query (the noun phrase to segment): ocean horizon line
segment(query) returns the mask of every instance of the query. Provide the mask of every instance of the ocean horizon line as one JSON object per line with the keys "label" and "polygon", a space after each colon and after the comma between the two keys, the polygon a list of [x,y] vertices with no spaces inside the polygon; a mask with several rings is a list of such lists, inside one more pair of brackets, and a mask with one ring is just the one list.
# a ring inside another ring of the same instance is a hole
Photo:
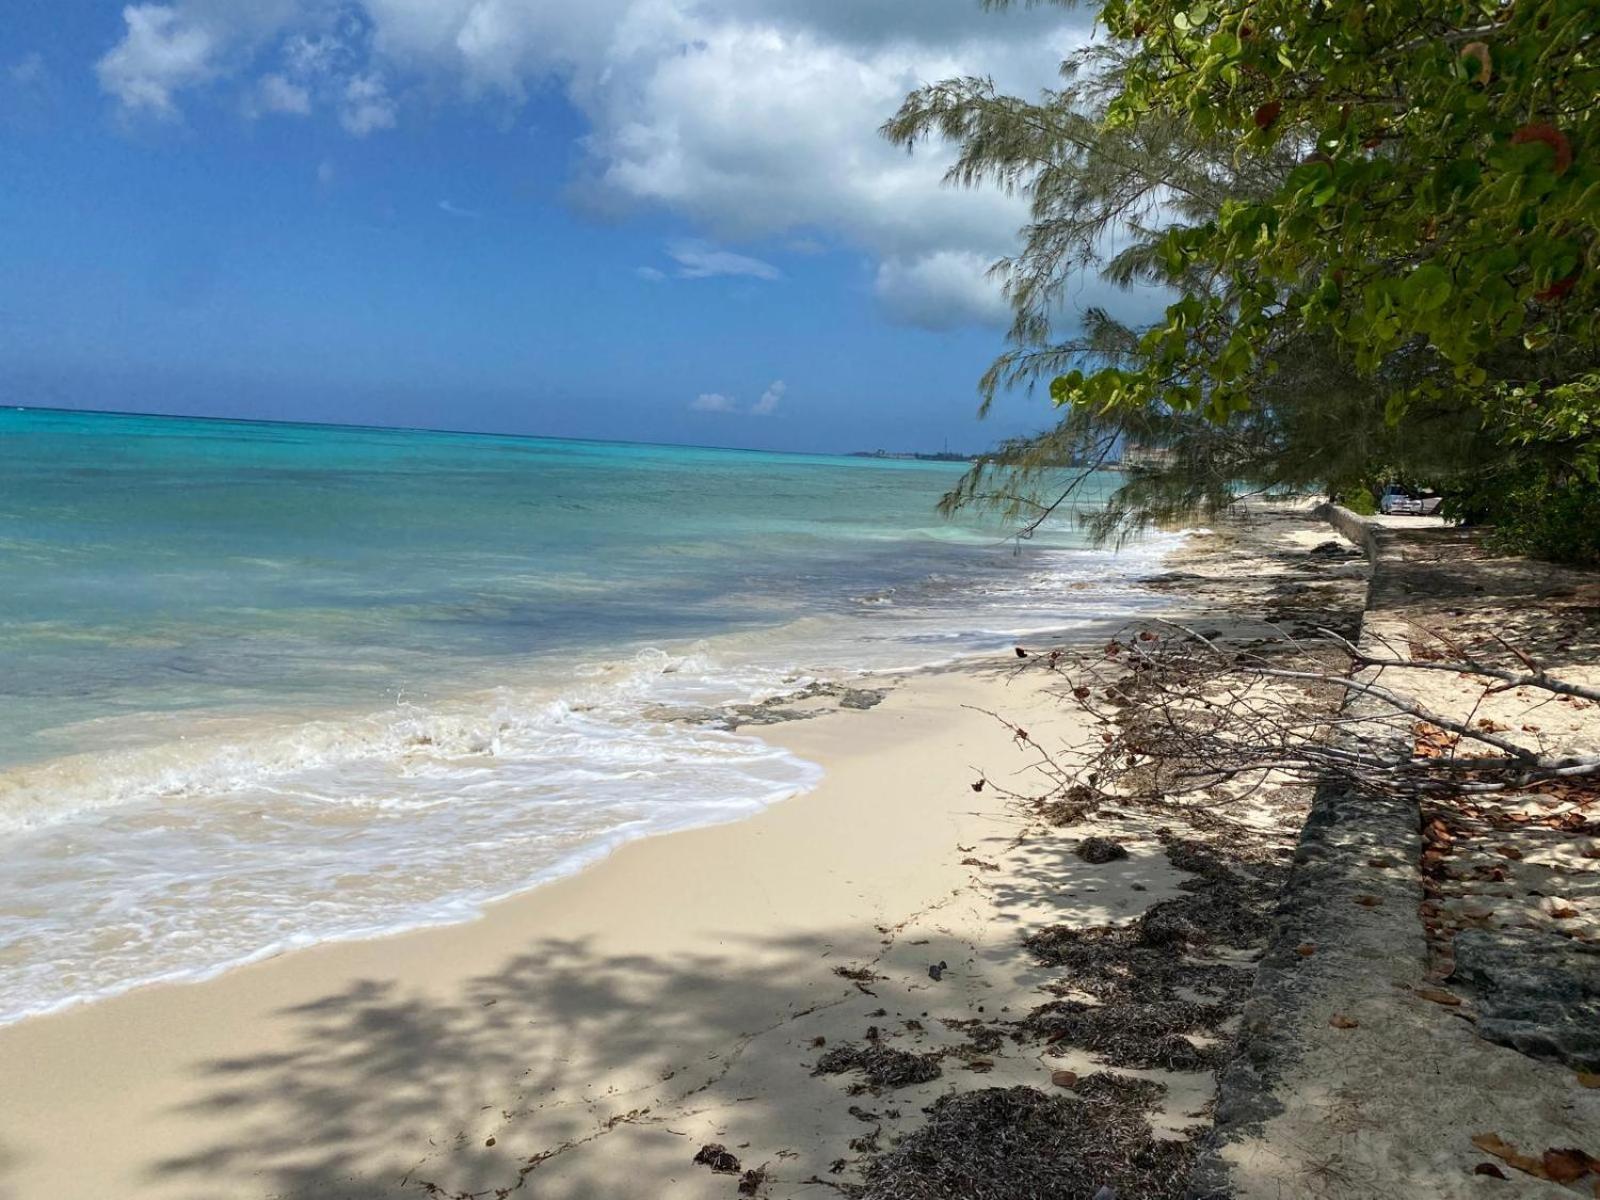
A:
{"label": "ocean horizon line", "polygon": [[[339,430],[384,433],[420,433],[467,438],[484,438],[665,449],[703,450],[735,454],[770,455],[799,458],[873,459],[877,450],[783,450],[684,442],[665,442],[629,439],[616,439],[502,431],[456,429],[413,425],[377,425],[361,423],[254,417],[211,416],[180,413],[14,403],[2,406],[13,411],[200,422],[206,423]],[[907,450],[887,452],[890,457],[922,453]],[[925,458],[908,461],[933,461]]]}

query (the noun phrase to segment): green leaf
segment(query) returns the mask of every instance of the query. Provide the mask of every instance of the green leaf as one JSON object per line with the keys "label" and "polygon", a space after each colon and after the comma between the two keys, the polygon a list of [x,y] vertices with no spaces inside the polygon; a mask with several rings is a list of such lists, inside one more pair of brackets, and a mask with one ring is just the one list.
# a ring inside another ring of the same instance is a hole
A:
{"label": "green leaf", "polygon": [[1451,273],[1436,264],[1425,264],[1412,272],[1405,280],[1401,289],[1402,302],[1417,311],[1424,313],[1431,312],[1439,308],[1449,299],[1452,292]]}

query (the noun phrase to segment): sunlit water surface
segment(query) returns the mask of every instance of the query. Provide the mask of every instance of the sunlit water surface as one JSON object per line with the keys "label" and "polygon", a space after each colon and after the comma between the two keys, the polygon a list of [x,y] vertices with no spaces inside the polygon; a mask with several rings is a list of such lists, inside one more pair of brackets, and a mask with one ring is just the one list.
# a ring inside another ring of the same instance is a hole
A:
{"label": "sunlit water surface", "polygon": [[1021,632],[1103,622],[1145,602],[1135,582],[1174,541],[1159,537],[1118,554],[1087,549],[1069,521],[1017,551],[996,526],[940,520],[933,507],[960,465],[470,435],[0,410],[0,1022],[158,979],[199,976],[289,947],[471,917],[486,902],[579,868],[632,837],[741,817],[816,784],[818,769],[760,740],[669,717],[675,712],[757,700],[859,670],[898,670],[1003,645]]}

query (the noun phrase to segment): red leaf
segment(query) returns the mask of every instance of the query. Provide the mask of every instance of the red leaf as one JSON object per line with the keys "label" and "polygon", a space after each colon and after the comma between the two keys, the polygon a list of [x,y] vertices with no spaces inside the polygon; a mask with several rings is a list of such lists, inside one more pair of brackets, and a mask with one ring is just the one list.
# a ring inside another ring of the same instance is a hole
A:
{"label": "red leaf", "polygon": [[1282,108],[1281,100],[1272,100],[1258,107],[1253,114],[1253,119],[1257,128],[1264,130],[1268,128],[1277,120]]}
{"label": "red leaf", "polygon": [[1572,290],[1581,272],[1580,266],[1563,279],[1555,282],[1549,287],[1534,294],[1534,300],[1543,303],[1548,303],[1562,299]]}
{"label": "red leaf", "polygon": [[1548,123],[1533,123],[1522,126],[1513,133],[1511,140],[1513,144],[1525,144],[1533,142],[1542,142],[1550,146],[1554,153],[1554,170],[1557,175],[1563,174],[1572,164],[1572,152],[1569,140],[1557,129]]}

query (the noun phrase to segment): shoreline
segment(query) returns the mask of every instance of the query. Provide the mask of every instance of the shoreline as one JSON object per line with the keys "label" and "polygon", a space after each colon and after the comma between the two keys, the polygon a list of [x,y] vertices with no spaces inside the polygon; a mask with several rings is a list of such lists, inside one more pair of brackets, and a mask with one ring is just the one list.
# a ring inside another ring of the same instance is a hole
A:
{"label": "shoreline", "polygon": [[[953,670],[897,690],[876,709],[769,727],[764,735],[782,745],[835,760],[820,787],[743,820],[633,840],[587,869],[492,905],[476,920],[366,940],[315,945],[230,970],[207,981],[153,985],[0,1028],[0,1053],[11,1085],[0,1105],[0,1196],[63,1195],[174,1196],[337,1195],[342,1173],[317,1171],[294,1191],[275,1185],[257,1189],[258,1163],[231,1181],[208,1166],[198,1179],[150,1165],[184,1155],[152,1156],[146,1147],[193,1145],[208,1123],[172,1114],[215,1109],[223,1131],[239,1116],[236,1105],[207,1100],[216,1083],[205,1064],[231,1063],[223,1075],[275,1074],[271,1063],[303,1052],[308,1013],[362,1008],[409,1044],[408,1021],[419,1013],[460,1013],[475,983],[517,969],[505,960],[513,947],[540,946],[556,974],[600,977],[618,970],[635,985],[650,986],[620,964],[666,948],[704,964],[668,989],[686,988],[705,1004],[725,972],[731,984],[752,958],[765,958],[786,983],[765,1005],[722,1001],[734,1010],[687,1038],[705,1049],[671,1056],[686,1067],[727,1036],[818,1003],[836,1006],[861,994],[831,968],[873,955],[881,938],[875,928],[935,902],[969,873],[949,860],[952,848],[995,840],[988,818],[968,813],[965,753],[1006,744],[960,705],[994,692]],[[363,1131],[376,1141],[355,1157],[378,1165],[352,1195],[407,1194],[401,1189],[403,1147],[384,1137],[392,1123],[383,1120]],[[868,839],[896,839],[898,870],[886,875],[872,852],[841,855],[835,832],[847,825]],[[904,785],[936,786],[940,776],[949,782],[936,831],[918,827],[926,807]],[[861,806],[861,793],[885,786],[884,766],[900,785],[899,803]],[[62,1129],[96,1129],[94,1161],[57,1139]],[[888,758],[870,747],[910,721],[919,727]],[[302,1063],[332,1088],[333,1062]],[[671,914],[638,906],[672,892]],[[594,1063],[588,1073],[600,1077],[626,1066]],[[419,1069],[435,1053],[418,1037]],[[527,1060],[540,1061],[551,1052],[529,1046]],[[311,1132],[303,1115],[288,1124],[302,1134]]]}
{"label": "shoreline", "polygon": [[[966,648],[913,664],[865,667],[849,671],[824,666],[815,677],[801,671],[787,689],[759,700],[724,702],[705,707],[679,701],[642,708],[637,716],[669,729],[753,739],[752,765],[769,754],[785,761],[800,781],[792,785],[750,777],[749,785],[772,784],[766,793],[728,801],[729,813],[693,812],[678,817],[666,812],[596,831],[590,842],[570,848],[526,878],[485,894],[448,892],[407,902],[409,906],[364,914],[370,921],[348,921],[342,928],[295,932],[213,962],[174,967],[0,1015],[0,1029],[98,1003],[145,988],[203,983],[235,970],[321,946],[382,939],[479,920],[489,909],[595,866],[634,841],[748,819],[817,787],[822,768],[792,753],[766,736],[776,723],[830,710],[829,697],[898,686],[908,679],[985,662],[999,652]],[[1157,575],[1184,543],[1161,547],[1142,564],[1143,573],[1117,579],[1128,599],[1125,610],[1108,617],[1067,616],[1021,628],[1004,642],[1008,649],[1014,639],[1091,638],[1138,616],[1145,579]],[[636,652],[578,671],[578,678],[600,678],[639,670],[639,656],[693,657],[705,639],[659,646],[641,642]],[[476,685],[464,695],[481,709],[492,708],[497,690]],[[361,727],[382,725],[385,716],[356,708],[344,724]],[[28,769],[40,774],[56,770],[60,762],[94,761],[94,754],[80,753],[67,759],[31,765]],[[296,727],[280,717],[271,726],[275,738],[285,737]],[[158,757],[166,751],[155,745],[125,752]],[[217,736],[213,754],[226,754],[229,739]],[[1065,585],[1072,589],[1089,580],[1072,580]],[[848,709],[856,706],[842,699],[837,706]],[[748,638],[747,630],[729,636]]]}
{"label": "shoreline", "polygon": [[[815,1039],[851,1039],[878,1008],[871,974],[886,967],[908,999],[958,1024],[1027,1008],[1049,974],[1017,945],[1019,928],[1049,920],[1125,919],[1178,893],[1184,874],[1168,864],[1148,827],[1111,825],[1134,846],[1134,871],[1073,867],[1071,894],[1058,857],[1074,837],[1023,845],[1011,807],[969,789],[975,770],[1003,778],[1023,764],[987,709],[1070,736],[1072,724],[1038,677],[1015,676],[1009,654],[905,674],[879,706],[762,726],[760,737],[825,768],[818,787],[740,820],[632,840],[582,871],[492,904],[471,921],[296,949],[200,981],[153,985],[0,1028],[0,1055],[13,1086],[0,1104],[0,1197],[41,1194],[194,1197],[463,1195],[519,1184],[534,1159],[543,1196],[724,1196],[730,1181],[689,1163],[684,1140],[742,1138],[730,1129],[764,1128],[770,1169],[795,1182],[824,1176],[834,1160],[817,1155],[861,1140],[861,1120],[839,1103],[839,1080],[809,1074]],[[1056,1063],[1028,1054],[980,1058],[984,1082],[1047,1085]],[[1179,1073],[1162,1127],[1174,1132],[1210,1097],[1210,1079]],[[884,1139],[915,1125],[921,1107],[965,1072],[944,1071],[944,1081],[899,1093]],[[973,1054],[920,1018],[905,1018],[945,1053]],[[61,1143],[60,1130],[93,1130],[93,1151]],[[937,963],[960,964],[947,983],[927,975]],[[723,1063],[678,1093],[669,1084]]]}

